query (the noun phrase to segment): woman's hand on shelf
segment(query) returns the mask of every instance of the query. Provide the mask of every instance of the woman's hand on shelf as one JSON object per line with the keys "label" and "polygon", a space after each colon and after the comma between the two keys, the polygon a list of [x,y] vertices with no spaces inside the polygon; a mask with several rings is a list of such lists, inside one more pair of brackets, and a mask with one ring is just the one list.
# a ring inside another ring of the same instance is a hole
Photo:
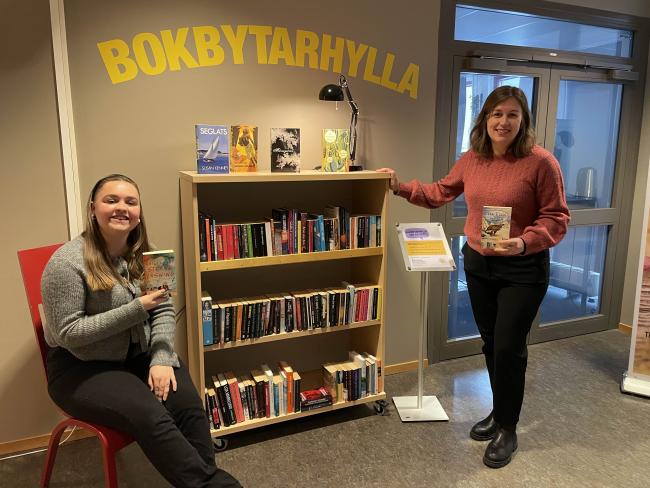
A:
{"label": "woman's hand on shelf", "polygon": [[384,167],[386,168],[381,168],[375,171],[378,171],[376,172],[386,173],[390,174],[390,188],[393,192],[397,192],[399,189],[399,181],[397,175],[397,173],[391,168],[390,168]]}

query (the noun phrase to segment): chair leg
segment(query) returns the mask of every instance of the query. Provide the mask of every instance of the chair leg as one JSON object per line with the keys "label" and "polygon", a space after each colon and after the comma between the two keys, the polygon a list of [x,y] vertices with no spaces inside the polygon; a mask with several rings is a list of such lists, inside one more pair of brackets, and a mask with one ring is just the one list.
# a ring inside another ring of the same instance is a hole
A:
{"label": "chair leg", "polygon": [[118,488],[117,474],[116,469],[115,457],[116,451],[109,446],[104,442],[102,442],[102,450],[105,480],[105,484],[106,488]]}
{"label": "chair leg", "polygon": [[60,440],[63,433],[68,425],[62,422],[63,423],[58,424],[52,432],[50,438],[45,463],[40,482],[40,486],[44,488],[49,486],[49,483],[53,468]]}

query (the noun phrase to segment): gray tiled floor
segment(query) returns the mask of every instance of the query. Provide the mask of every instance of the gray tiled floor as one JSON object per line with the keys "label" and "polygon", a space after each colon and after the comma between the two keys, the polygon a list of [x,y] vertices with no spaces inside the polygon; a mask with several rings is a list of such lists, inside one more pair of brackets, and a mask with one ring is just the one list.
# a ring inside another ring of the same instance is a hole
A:
{"label": "gray tiled floor", "polygon": [[[231,439],[229,449],[218,457],[219,464],[241,480],[245,487],[520,487],[650,487],[650,400],[621,394],[618,381],[627,364],[629,337],[615,330],[591,335],[537,345],[530,347],[527,392],[519,430],[520,449],[512,463],[499,471],[486,468],[481,460],[485,444],[470,440],[467,434],[471,424],[490,410],[489,388],[481,357],[477,356],[450,361],[431,366],[425,372],[425,394],[436,394],[451,418],[447,423],[402,424],[393,408],[384,416],[376,416],[370,407],[364,406],[298,420],[252,432],[242,433]],[[51,486],[95,487],[104,486],[97,442],[89,439],[72,443],[60,449]],[[137,446],[131,446],[119,455],[118,465],[121,487],[167,486],[144,458]],[[37,454],[0,463],[0,487],[36,486],[44,455]],[[417,373],[404,373],[386,378],[386,390],[392,395],[415,394],[417,387]]]}

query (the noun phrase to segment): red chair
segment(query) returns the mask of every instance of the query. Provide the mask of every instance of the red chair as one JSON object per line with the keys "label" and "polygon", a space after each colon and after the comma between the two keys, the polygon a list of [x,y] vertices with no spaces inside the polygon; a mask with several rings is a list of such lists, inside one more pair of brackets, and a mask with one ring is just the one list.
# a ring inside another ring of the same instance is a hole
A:
{"label": "red chair", "polygon": [[[67,418],[56,425],[51,434],[44,468],[41,478],[40,486],[48,487],[60,439],[66,428],[70,426],[77,426],[92,432],[99,438],[102,447],[105,481],[105,486],[111,488],[118,488],[115,460],[115,455],[119,450],[133,442],[132,438],[126,434],[98,424],[92,424],[73,418],[64,412],[62,412]],[[38,305],[42,303],[41,288],[41,279],[44,268],[52,255],[62,244],[49,246],[19,251],[18,256],[36,339],[39,347],[44,370],[46,374],[46,359],[48,346],[44,338],[43,326]]]}

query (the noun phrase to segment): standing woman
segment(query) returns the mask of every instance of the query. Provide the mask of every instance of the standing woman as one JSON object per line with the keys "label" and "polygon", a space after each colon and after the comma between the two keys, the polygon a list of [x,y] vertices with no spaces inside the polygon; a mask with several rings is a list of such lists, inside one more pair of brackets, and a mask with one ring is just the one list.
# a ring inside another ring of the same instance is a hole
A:
{"label": "standing woman", "polygon": [[[488,467],[499,468],[508,464],[517,448],[516,429],[523,401],[527,358],[527,336],[548,287],[549,273],[549,249],[559,243],[566,233],[570,218],[559,164],[551,153],[536,145],[526,96],[520,88],[504,86],[496,89],[488,96],[471,132],[471,149],[461,156],[447,176],[434,183],[426,184],[416,180],[401,184],[395,171],[389,168],[377,170],[391,174],[390,186],[394,193],[414,204],[427,208],[437,208],[465,193],[468,210],[464,231],[468,240],[462,250],[469,294],[474,316],[484,344],[483,349],[493,395],[493,411],[470,429],[470,436],[477,441],[491,440],[486,449],[483,461]],[[481,225],[484,206],[512,207],[510,238],[500,241],[496,249],[481,248]]]}
{"label": "standing woman", "polygon": [[58,249],[47,264],[41,283],[46,322],[45,337],[50,348],[47,358],[48,391],[55,403],[67,413],[79,419],[104,425],[127,433],[133,436],[155,468],[175,487],[241,487],[233,477],[216,466],[213,446],[205,411],[187,370],[174,351],[175,313],[172,301],[164,290],[142,295],[138,284],[143,272],[143,252],[150,250],[137,184],[126,176],[113,174],[99,180],[92,189],[87,206],[87,221],[84,233]]}

